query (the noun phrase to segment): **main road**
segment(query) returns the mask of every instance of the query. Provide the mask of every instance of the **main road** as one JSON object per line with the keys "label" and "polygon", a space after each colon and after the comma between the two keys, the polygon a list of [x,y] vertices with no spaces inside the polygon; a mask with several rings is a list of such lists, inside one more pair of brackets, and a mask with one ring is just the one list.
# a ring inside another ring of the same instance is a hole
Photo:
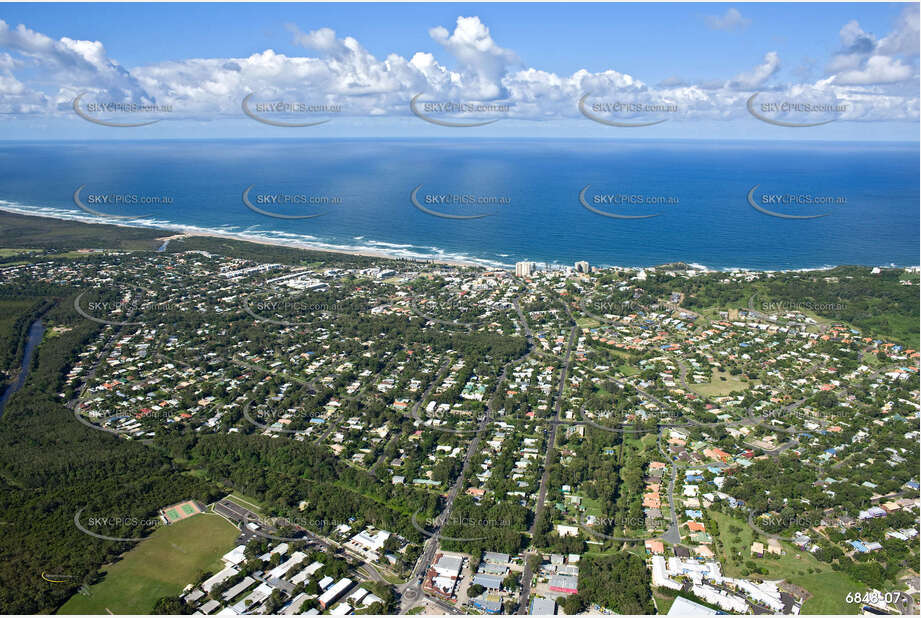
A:
{"label": "main road", "polygon": [[[530,354],[530,345],[528,351],[520,358],[512,360],[504,366],[498,378],[495,390],[487,403],[487,409],[466,452],[461,472],[448,494],[442,515],[435,520],[434,531],[424,544],[423,551],[414,568],[408,581],[396,588],[400,595],[400,613],[404,614],[417,604],[425,596],[421,585],[425,575],[434,562],[434,557],[438,547],[441,530],[450,517],[457,494],[462,488],[473,457],[478,452],[481,435],[493,418],[496,400],[506,379],[507,371],[510,366]],[[463,614],[464,612],[441,600],[433,597],[426,597],[446,613]],[[413,408],[413,413],[417,415],[419,404]],[[525,324],[525,332],[529,334]]]}
{"label": "main road", "polygon": [[[571,353],[578,331],[578,327],[575,323],[571,328],[559,381],[555,406],[553,423],[551,423],[540,486],[532,525],[529,532],[532,540],[536,534],[544,508],[549,485],[550,464],[552,453],[555,448],[556,433],[558,428],[562,409],[563,397],[569,371],[571,367]],[[526,614],[528,610],[528,603],[530,595],[532,574],[530,563],[530,558],[538,553],[529,550],[525,554],[524,566],[521,578],[521,588],[517,613]],[[570,321],[574,322],[569,306],[565,305],[566,311]]]}

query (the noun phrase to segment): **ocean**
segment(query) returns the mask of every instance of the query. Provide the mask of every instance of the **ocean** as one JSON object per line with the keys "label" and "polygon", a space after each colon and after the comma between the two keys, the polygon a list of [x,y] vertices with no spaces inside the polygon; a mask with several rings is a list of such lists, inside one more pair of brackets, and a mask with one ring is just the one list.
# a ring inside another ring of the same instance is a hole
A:
{"label": "ocean", "polygon": [[[463,261],[487,266],[512,267],[519,259],[564,266],[581,259],[598,266],[649,266],[680,261],[709,269],[787,270],[824,268],[838,265],[911,266],[919,264],[919,152],[917,143],[876,143],[602,140],[369,140],[282,139],[272,140],[108,141],[90,142],[0,142],[0,209],[54,217],[155,227],[182,232],[216,232],[250,239],[338,250],[383,252],[398,257]],[[115,220],[110,215],[137,218]]]}

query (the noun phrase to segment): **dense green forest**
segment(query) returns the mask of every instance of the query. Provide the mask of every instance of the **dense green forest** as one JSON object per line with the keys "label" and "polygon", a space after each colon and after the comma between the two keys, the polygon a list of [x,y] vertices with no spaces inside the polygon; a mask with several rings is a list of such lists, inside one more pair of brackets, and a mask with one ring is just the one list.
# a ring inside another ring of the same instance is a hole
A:
{"label": "dense green forest", "polygon": [[[433,468],[432,479],[443,485],[437,490],[389,483],[380,468],[372,473],[349,464],[352,449],[338,456],[310,441],[278,440],[256,434],[255,424],[239,433],[196,433],[177,423],[146,442],[121,439],[78,423],[62,392],[64,374],[100,333],[100,325],[79,317],[72,309],[77,291],[48,279],[5,285],[0,293],[0,379],[9,381],[18,369],[29,325],[40,315],[52,326],[37,351],[26,386],[11,398],[0,421],[0,594],[0,612],[29,614],[54,611],[84,583],[93,583],[132,543],[100,540],[82,533],[73,522],[81,508],[87,517],[152,520],[163,505],[190,498],[208,503],[234,489],[258,499],[270,515],[281,516],[324,535],[341,523],[378,526],[419,544],[426,538],[412,522],[427,527],[444,506],[441,493],[461,471],[461,457],[445,457]],[[727,285],[722,272],[681,279],[656,272],[637,297],[633,290],[598,301],[598,312],[631,301],[643,306],[679,290],[686,295],[683,306],[691,310],[736,307],[772,312],[767,306],[809,307],[810,314],[863,329],[867,334],[918,347],[918,277],[893,268],[873,276],[867,268],[842,267],[823,272],[779,273],[770,278]],[[381,372],[389,362],[405,362],[397,394],[420,367],[421,353],[409,358],[406,341],[431,352],[453,351],[469,362],[459,371],[454,385],[433,399],[453,403],[469,378],[493,373],[528,350],[525,338],[478,331],[432,330],[400,315],[363,316],[365,299],[329,290],[310,297],[319,304],[350,309],[336,321],[337,349],[356,363],[353,371]],[[534,547],[559,553],[582,553],[587,548],[583,537],[560,537],[552,528],[561,518],[552,506],[569,484],[607,515],[596,531],[617,536],[628,522],[642,522],[643,471],[648,462],[637,446],[625,446],[623,434],[588,428],[582,438],[560,434],[549,459],[550,501],[535,529]],[[853,483],[830,495],[814,483],[815,474],[788,454],[753,465],[746,483],[729,477],[724,488],[757,512],[778,512],[785,521],[794,515],[782,495],[807,497],[811,507],[802,513],[819,520],[823,509],[845,503],[865,509],[873,493],[859,483],[873,479],[880,493],[901,489],[885,459],[846,472]],[[508,497],[519,485],[510,477],[521,443],[511,441],[491,462],[494,474],[487,485],[495,494],[479,503],[461,492],[441,533],[444,549],[478,554],[483,551],[521,552],[533,513]],[[81,248],[152,251],[168,231],[85,224],[0,213],[0,247],[40,250],[0,256],[0,264],[72,258],[63,252]],[[620,613],[652,613],[647,570],[641,557],[618,551],[583,557],[579,593],[564,602],[568,614],[596,603]],[[199,250],[263,262],[362,268],[382,265],[379,259],[260,245],[218,238],[192,237],[172,240],[167,252]],[[909,564],[911,553],[886,540],[887,561],[873,556],[846,556],[832,543],[823,543],[815,557],[873,587],[886,590]],[[284,375],[265,378],[250,398],[315,412],[346,386],[346,376],[317,389],[302,385],[280,392]],[[639,398],[633,386],[620,391],[612,382],[584,381],[577,389],[590,410],[608,409],[616,419],[636,406]],[[404,437],[415,429],[410,419],[392,409],[383,397],[372,395],[362,402],[342,397],[342,414],[361,414],[381,425],[386,419]],[[269,348],[273,333],[255,324],[239,320],[228,325],[223,341],[249,340],[254,348]],[[418,469],[435,446],[435,432],[428,432],[401,452],[405,471]],[[111,522],[95,531],[120,538],[149,535],[151,527]],[[499,406],[509,413],[534,407],[534,390],[527,394],[499,394]],[[383,442],[365,455],[364,464],[396,458],[396,441]],[[190,332],[202,315],[176,310],[162,319]],[[842,404],[831,391],[815,395],[807,404],[829,412]],[[376,348],[392,358],[363,354],[362,342],[380,338],[387,343]],[[85,263],[128,261],[132,256],[79,255]],[[879,409],[888,395],[874,395],[867,384],[856,388],[861,400],[874,398]],[[441,446],[464,446],[469,436],[438,436]],[[851,370],[860,362],[856,348],[838,369]],[[879,440],[877,447],[904,448],[898,436]],[[243,411],[232,411],[223,419],[224,428],[239,421]],[[527,309],[559,309],[554,300],[542,300]],[[196,351],[178,349],[175,355],[196,363]],[[900,515],[889,517],[887,525],[915,525]],[[468,402],[464,408],[482,413],[486,402]],[[418,284],[432,291],[443,283],[437,278]],[[63,583],[47,582],[41,573],[60,575]],[[711,430],[710,440],[725,440],[724,430]],[[907,404],[896,402],[893,411],[910,414]],[[305,413],[291,427],[305,427],[310,416]],[[186,393],[182,405],[193,406],[195,393]],[[465,318],[448,305],[443,316]],[[486,459],[485,453],[474,455],[474,469]],[[910,454],[905,465],[917,467],[917,454]],[[846,427],[840,438],[850,440],[855,430]],[[746,394],[744,404],[755,403],[756,394]],[[229,398],[222,385],[215,393]]]}
{"label": "dense green forest", "polygon": [[[433,514],[438,501],[437,495],[407,486],[382,484],[371,474],[348,466],[326,449],[308,442],[274,440],[268,437],[233,434],[181,435],[177,433],[157,440],[167,451],[190,457],[192,465],[204,471],[210,480],[225,487],[231,487],[259,499],[273,510],[273,515],[283,516],[323,534],[353,517],[394,532],[410,540],[421,541],[421,535],[411,524],[412,514],[418,512],[420,520]],[[308,504],[302,511],[298,508],[302,500]],[[307,523],[327,524],[313,526]]]}
{"label": "dense green forest", "polygon": [[82,248],[133,249],[155,249],[159,244],[156,239],[170,234],[162,230],[143,228],[96,224],[89,224],[0,212],[0,247],[9,248],[33,248],[63,251]]}
{"label": "dense green forest", "polygon": [[[0,510],[3,514],[3,533],[0,537],[0,608],[5,613],[36,613],[53,611],[83,584],[99,578],[100,568],[134,545],[97,539],[80,532],[74,524],[74,516],[82,507],[88,517],[155,519],[159,507],[184,498],[213,499],[217,495],[208,485],[178,470],[169,459],[141,443],[122,440],[80,424],[54,394],[58,392],[63,371],[94,332],[95,324],[84,320],[76,321],[69,307],[70,296],[56,302],[45,315],[56,324],[67,324],[73,328],[54,337],[45,337],[36,354],[33,369],[24,388],[12,397],[0,422]],[[148,532],[137,525],[111,525],[94,529],[100,533],[120,537],[136,537]],[[64,575],[67,583],[49,583],[42,578],[42,573]]]}
{"label": "dense green forest", "polygon": [[585,556],[580,563],[579,596],[588,603],[594,603],[620,614],[655,614],[645,560],[629,552],[619,552],[611,554]]}
{"label": "dense green forest", "polygon": [[[726,277],[720,273],[701,275],[692,278],[674,277],[659,273],[642,284],[649,299],[667,298],[673,290],[686,294],[682,306],[692,310],[701,310],[714,307],[727,308],[748,308],[750,299],[755,312],[776,313],[796,308],[836,322],[845,322],[863,330],[867,334],[918,348],[919,343],[918,318],[920,307],[917,274],[910,275],[899,269],[887,269],[873,275],[868,267],[842,266],[830,270],[776,273],[771,277],[752,282],[739,280],[730,285],[722,282]],[[911,280],[913,285],[902,285],[902,280]]]}

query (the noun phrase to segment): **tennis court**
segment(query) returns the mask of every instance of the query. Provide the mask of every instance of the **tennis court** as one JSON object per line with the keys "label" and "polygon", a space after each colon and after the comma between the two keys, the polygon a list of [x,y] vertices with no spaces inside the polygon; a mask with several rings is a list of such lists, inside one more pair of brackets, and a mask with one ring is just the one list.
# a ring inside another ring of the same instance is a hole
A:
{"label": "tennis court", "polygon": [[202,506],[193,500],[190,500],[169,506],[161,510],[161,513],[170,525],[171,524],[199,513],[203,512]]}

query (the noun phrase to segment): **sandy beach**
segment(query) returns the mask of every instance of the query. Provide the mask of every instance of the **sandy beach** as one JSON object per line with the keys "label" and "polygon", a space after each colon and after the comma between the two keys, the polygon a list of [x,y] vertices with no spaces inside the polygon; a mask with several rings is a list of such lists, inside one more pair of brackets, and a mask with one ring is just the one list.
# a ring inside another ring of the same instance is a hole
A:
{"label": "sandy beach", "polygon": [[490,270],[510,270],[499,266],[490,266],[472,261],[451,259],[404,256],[382,250],[366,249],[349,249],[317,243],[290,240],[270,239],[249,234],[197,229],[193,231],[183,231],[163,226],[141,225],[132,225],[121,222],[103,220],[77,214],[66,217],[34,212],[27,209],[19,209],[0,203],[0,211],[18,215],[63,221],[73,221],[95,225],[108,225],[117,227],[153,229],[171,232],[155,239],[163,242],[195,237],[204,237],[219,238],[268,246],[284,247],[304,250],[383,259],[399,260],[446,265],[457,267],[475,267]]}
{"label": "sandy beach", "polygon": [[203,237],[220,238],[255,244],[299,249],[322,252],[384,259],[412,261],[454,266],[459,267],[474,267],[487,269],[484,265],[466,261],[425,258],[415,258],[393,255],[381,250],[350,250],[305,242],[293,241],[273,241],[269,239],[240,234],[213,232],[196,232],[194,233],[181,233],[170,236],[158,237],[158,241],[175,240],[185,238]]}

